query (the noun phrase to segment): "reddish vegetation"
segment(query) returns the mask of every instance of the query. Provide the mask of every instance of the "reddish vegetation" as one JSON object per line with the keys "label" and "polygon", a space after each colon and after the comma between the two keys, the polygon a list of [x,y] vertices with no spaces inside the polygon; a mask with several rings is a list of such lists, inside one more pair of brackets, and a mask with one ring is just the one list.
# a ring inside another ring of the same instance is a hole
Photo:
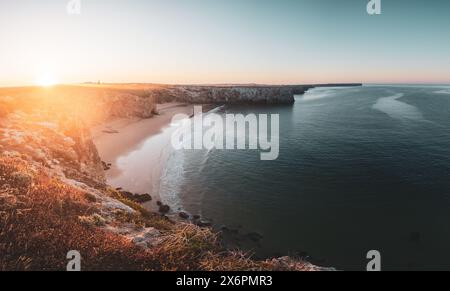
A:
{"label": "reddish vegetation", "polygon": [[[3,89],[0,93],[0,270],[65,270],[68,261],[65,257],[70,250],[78,250],[82,256],[82,270],[284,270],[315,270],[314,266],[307,263],[286,258],[267,261],[255,261],[240,252],[225,251],[218,240],[218,236],[209,229],[183,223],[176,223],[144,209],[141,205],[127,199],[118,192],[105,185],[101,161],[84,122],[72,114],[78,110],[71,110],[75,100],[50,95],[37,88],[25,89]],[[90,100],[91,104],[104,104],[103,113],[111,106],[123,109],[123,106],[112,105],[116,100],[129,105],[121,114],[133,108],[139,108],[143,100],[138,96],[134,99],[137,103],[129,104],[129,98],[122,95],[117,99],[113,97],[83,95],[78,101],[82,102]],[[133,233],[125,234],[119,231],[124,227]],[[93,112],[85,109],[85,114],[96,116]],[[23,113],[8,114],[17,110]],[[72,87],[65,94],[72,94]],[[95,107],[86,107],[95,111]],[[149,110],[140,113],[149,114]]]}
{"label": "reddish vegetation", "polygon": [[[293,265],[284,265],[279,261],[254,261],[239,252],[228,252],[223,250],[217,240],[217,235],[207,229],[188,224],[165,224],[166,228],[164,242],[158,247],[146,250],[136,246],[124,237],[81,222],[79,216],[91,215],[98,210],[92,206],[91,197],[40,172],[34,173],[30,171],[26,162],[16,158],[0,158],[0,270],[65,270],[67,262],[66,257],[68,250],[78,250],[82,255],[82,270],[284,270],[307,270],[312,267],[308,263],[297,262]],[[145,214],[131,219],[155,225],[161,224],[156,216]]]}
{"label": "reddish vegetation", "polygon": [[[66,255],[69,250],[78,250],[83,256],[83,270],[129,270],[154,269],[155,265],[148,254],[116,234],[108,233],[100,229],[84,225],[79,222],[78,216],[90,214],[94,212],[84,194],[58,181],[39,174],[29,184],[26,177],[30,177],[26,170],[26,164],[16,159],[2,158],[0,162],[0,174],[1,184],[0,209],[1,213],[0,232],[0,270],[64,270],[67,264]],[[23,177],[18,179],[10,178],[19,174]]]}

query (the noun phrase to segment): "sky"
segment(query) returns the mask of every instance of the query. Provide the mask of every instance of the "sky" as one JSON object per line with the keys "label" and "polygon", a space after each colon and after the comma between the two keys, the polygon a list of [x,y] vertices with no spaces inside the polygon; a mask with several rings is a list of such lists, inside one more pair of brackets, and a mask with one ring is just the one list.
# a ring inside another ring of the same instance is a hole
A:
{"label": "sky", "polygon": [[50,83],[77,83],[86,81],[185,84],[244,83],[289,84],[351,82],[376,83],[450,83],[450,0],[381,0],[382,15],[369,15],[366,10],[367,0],[94,0],[81,0],[81,14],[68,14],[66,8],[68,0],[0,0],[0,86],[17,86]]}

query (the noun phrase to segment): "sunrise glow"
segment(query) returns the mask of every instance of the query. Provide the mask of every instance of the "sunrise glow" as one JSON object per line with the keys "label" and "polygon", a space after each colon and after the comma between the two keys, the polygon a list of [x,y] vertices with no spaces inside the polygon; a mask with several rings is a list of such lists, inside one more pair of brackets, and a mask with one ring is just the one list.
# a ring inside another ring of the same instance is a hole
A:
{"label": "sunrise glow", "polygon": [[46,73],[48,74],[43,74],[38,77],[35,82],[36,85],[43,87],[50,87],[55,85],[59,83],[58,82],[56,78],[51,74]]}

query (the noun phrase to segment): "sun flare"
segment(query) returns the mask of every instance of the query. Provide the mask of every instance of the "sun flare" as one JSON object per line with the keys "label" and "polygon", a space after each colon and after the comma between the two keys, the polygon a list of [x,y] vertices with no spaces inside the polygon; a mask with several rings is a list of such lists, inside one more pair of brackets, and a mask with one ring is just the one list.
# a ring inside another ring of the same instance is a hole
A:
{"label": "sun flare", "polygon": [[55,85],[59,83],[58,82],[56,78],[53,75],[49,74],[46,74],[39,76],[36,81],[36,85],[43,87],[50,87]]}

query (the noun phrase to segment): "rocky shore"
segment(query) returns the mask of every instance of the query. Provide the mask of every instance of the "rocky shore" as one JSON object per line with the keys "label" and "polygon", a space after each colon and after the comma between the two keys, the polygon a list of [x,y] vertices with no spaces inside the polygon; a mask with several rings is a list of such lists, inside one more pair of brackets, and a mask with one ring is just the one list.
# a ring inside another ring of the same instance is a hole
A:
{"label": "rocky shore", "polygon": [[194,103],[231,104],[291,104],[295,102],[294,96],[303,94],[310,89],[317,87],[334,87],[361,86],[363,84],[353,83],[351,84],[330,84],[308,85],[281,85],[277,86],[261,85],[228,85],[206,86],[190,85],[180,86],[169,86],[156,90],[154,93],[155,98],[161,102],[181,102]]}
{"label": "rocky shore", "polygon": [[159,202],[159,213],[148,212],[141,204],[152,200],[151,195],[144,193],[131,193],[108,186],[105,177],[105,171],[110,165],[102,161],[91,137],[90,128],[114,117],[130,117],[149,118],[155,113],[156,103],[163,91],[168,90],[174,94],[167,97],[192,102],[242,102],[287,103],[292,102],[294,88],[254,87],[239,87],[206,89],[202,87],[179,86],[175,88],[168,86],[155,86],[151,88],[134,87],[130,85],[126,88],[100,88],[93,86],[63,86],[52,89],[29,88],[0,90],[0,234],[0,270],[59,270],[64,267],[66,251],[73,249],[81,251],[86,259],[87,269],[100,270],[272,270],[327,270],[308,263],[299,258],[283,258],[260,261],[254,260],[240,252],[231,252],[223,249],[217,235],[209,228],[210,222],[180,212],[177,221],[166,217],[171,208]]}
{"label": "rocky shore", "polygon": [[166,96],[175,100],[189,103],[240,104],[290,104],[294,103],[294,97],[293,90],[287,87],[279,86],[237,86],[223,87],[215,86],[211,87],[195,86],[175,86],[177,87],[168,88]]}

